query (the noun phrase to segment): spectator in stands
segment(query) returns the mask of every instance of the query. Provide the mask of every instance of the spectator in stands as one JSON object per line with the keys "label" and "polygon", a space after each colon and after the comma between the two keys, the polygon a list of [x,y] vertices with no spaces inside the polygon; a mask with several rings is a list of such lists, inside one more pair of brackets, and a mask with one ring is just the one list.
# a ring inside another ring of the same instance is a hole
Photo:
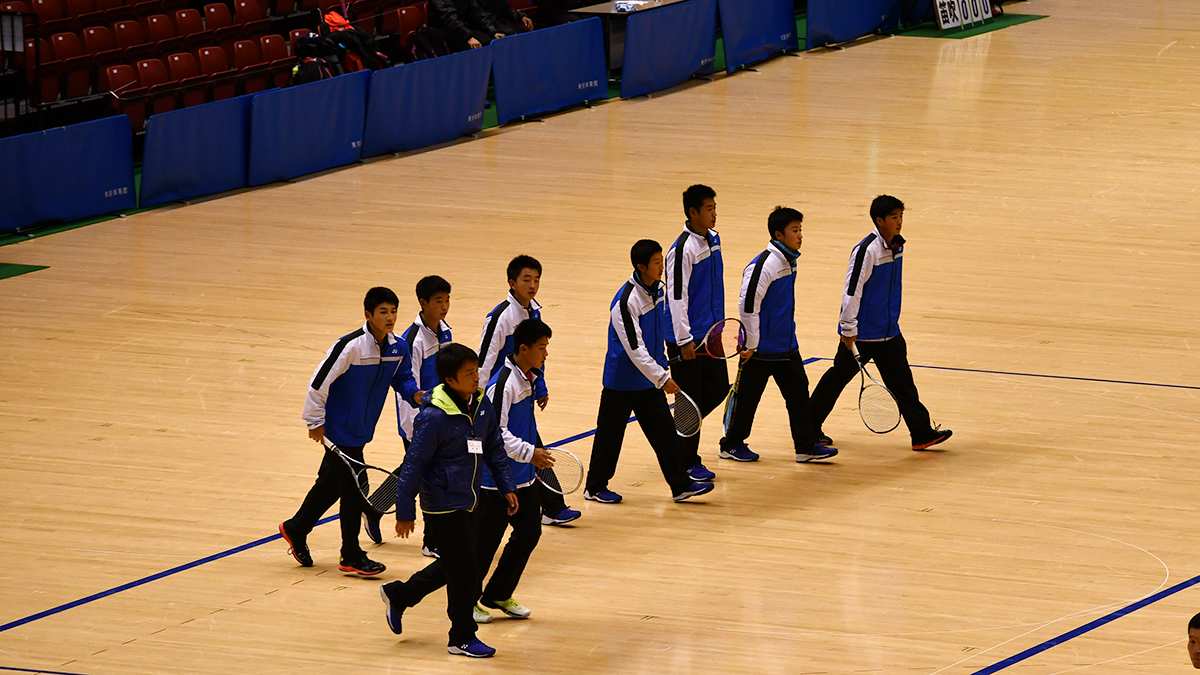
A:
{"label": "spectator in stands", "polygon": [[432,0],[428,6],[429,26],[444,31],[447,43],[453,52],[460,52],[489,45],[492,40],[505,36],[494,16],[480,5],[479,0]]}
{"label": "spectator in stands", "polygon": [[522,12],[515,9],[508,0],[478,0],[484,10],[490,12],[496,20],[496,24],[505,35],[513,35],[522,31],[534,30],[534,24],[532,19]]}

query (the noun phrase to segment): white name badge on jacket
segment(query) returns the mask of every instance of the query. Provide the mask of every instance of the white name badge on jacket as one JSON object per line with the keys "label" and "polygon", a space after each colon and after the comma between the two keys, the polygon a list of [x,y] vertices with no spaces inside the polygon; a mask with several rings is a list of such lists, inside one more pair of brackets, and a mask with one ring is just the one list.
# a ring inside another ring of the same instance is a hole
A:
{"label": "white name badge on jacket", "polygon": [[471,454],[481,455],[483,451],[483,447],[482,440],[478,439],[468,439],[467,444],[468,452]]}

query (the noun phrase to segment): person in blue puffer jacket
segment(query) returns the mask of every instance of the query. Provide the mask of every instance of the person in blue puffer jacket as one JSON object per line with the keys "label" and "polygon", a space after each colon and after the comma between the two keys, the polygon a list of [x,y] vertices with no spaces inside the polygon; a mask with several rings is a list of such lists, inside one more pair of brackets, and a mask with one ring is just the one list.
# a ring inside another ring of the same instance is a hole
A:
{"label": "person in blue puffer jacket", "polygon": [[882,195],[872,201],[869,213],[876,228],[851,251],[838,328],[840,340],[832,367],[821,378],[811,396],[815,424],[820,429],[844,388],[860,371],[851,349],[856,346],[864,363],[874,359],[884,384],[893,394],[911,437],[912,451],[926,450],[949,439],[953,431],[934,427],[928,411],[920,400],[907,357],[907,345],[899,327],[902,293],[902,270],[905,239],[899,234],[903,224],[904,203],[892,196]]}
{"label": "person in blue puffer jacket", "polygon": [[769,246],[745,267],[739,302],[739,314],[746,331],[745,349],[731,402],[726,436],[721,440],[719,457],[743,462],[756,461],[759,457],[746,444],[760,399],[769,378],[773,377],[785,401],[797,463],[825,459],[837,454],[837,449],[820,443],[817,438],[818,431],[811,414],[807,378],[798,346],[794,316],[796,267],[800,254],[803,215],[794,209],[778,207],[768,217]]}
{"label": "person in blue puffer jacket", "polygon": [[403,610],[414,606],[430,593],[446,585],[447,591],[447,613],[452,623],[449,634],[448,653],[473,657],[491,657],[496,651],[475,638],[476,626],[472,609],[480,593],[481,576],[475,548],[474,512],[480,504],[484,464],[507,502],[509,515],[516,513],[518,501],[495,410],[479,388],[478,356],[469,348],[453,342],[441,348],[436,359],[437,374],[442,383],[433,389],[429,403],[415,418],[413,439],[402,464],[397,484],[397,535],[406,539],[415,529],[414,499],[419,494],[426,532],[441,556],[405,582],[396,581],[380,587],[390,629],[400,635]]}

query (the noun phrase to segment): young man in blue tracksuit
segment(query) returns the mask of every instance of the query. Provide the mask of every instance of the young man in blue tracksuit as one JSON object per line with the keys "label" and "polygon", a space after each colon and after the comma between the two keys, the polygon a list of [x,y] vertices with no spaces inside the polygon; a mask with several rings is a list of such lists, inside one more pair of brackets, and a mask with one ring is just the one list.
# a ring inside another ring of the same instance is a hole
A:
{"label": "young man in blue tracksuit", "polygon": [[477,551],[479,568],[484,574],[488,570],[507,529],[511,525],[512,533],[474,611],[477,623],[489,623],[493,619],[487,608],[500,610],[512,618],[527,619],[532,612],[515,601],[513,595],[528,561],[540,538],[542,524],[539,492],[534,469],[553,467],[553,461],[539,440],[535,416],[534,390],[542,375],[552,330],[539,319],[527,319],[517,326],[513,334],[514,351],[508,355],[486,389],[487,395],[497,413],[509,466],[516,486],[519,507],[515,514],[508,515],[506,502],[486,469],[477,521]]}
{"label": "young man in blue tracksuit", "polygon": [[818,442],[818,427],[813,420],[809,402],[808,381],[798,346],[794,316],[796,267],[802,241],[802,214],[794,209],[778,207],[768,217],[769,246],[744,269],[739,302],[739,313],[746,330],[746,342],[727,435],[721,442],[721,456],[743,461],[756,461],[759,457],[746,444],[757,408],[768,379],[773,377],[785,401],[797,462],[826,459],[837,454],[837,449]]}
{"label": "young man in blue tracksuit", "polygon": [[448,653],[473,657],[490,657],[496,652],[475,637],[476,627],[472,609],[480,594],[481,570],[476,558],[474,515],[483,497],[481,485],[485,465],[499,488],[511,516],[519,506],[495,410],[480,389],[476,354],[464,345],[452,343],[441,348],[436,363],[441,384],[432,390],[429,405],[422,409],[415,420],[413,438],[401,467],[397,487],[396,535],[406,539],[415,529],[414,499],[419,494],[426,532],[438,549],[441,556],[404,582],[396,581],[380,587],[390,629],[400,635],[403,612],[443,586],[447,588],[447,613],[451,621]]}
{"label": "young man in blue tracksuit", "polygon": [[813,416],[819,430],[846,384],[858,375],[859,369],[850,347],[856,345],[863,362],[874,360],[884,384],[893,394],[910,433],[913,450],[925,450],[948,439],[953,431],[932,427],[928,410],[920,401],[907,357],[907,346],[898,324],[901,309],[904,239],[900,234],[903,222],[904,204],[894,196],[881,195],[872,202],[870,213],[875,229],[851,251],[838,328],[840,339],[833,366],[822,376],[812,395]]}
{"label": "young man in blue tracksuit", "polygon": [[[706,416],[724,401],[729,391],[728,371],[724,360],[710,357],[702,349],[702,343],[708,331],[725,317],[723,271],[720,237],[714,229],[717,215],[714,189],[703,185],[692,185],[683,194],[683,205],[687,220],[683,231],[666,254],[664,276],[667,299],[667,315],[673,329],[673,338],[666,343],[672,378],[696,403],[702,416]],[[716,475],[704,466],[699,455],[700,433],[678,440],[690,479],[698,481],[712,481]]]}
{"label": "young man in blue tracksuit", "polygon": [[614,475],[630,413],[634,413],[657,458],[676,503],[712,491],[713,483],[690,480],[678,446],[675,426],[665,394],[681,391],[668,372],[664,344],[673,334],[665,316],[665,300],[661,280],[664,263],[661,246],[653,240],[639,240],[631,249],[631,260],[634,270],[629,280],[619,289],[611,303],[607,353],[596,429],[584,495],[586,499],[603,503],[619,503],[623,497],[607,487]]}
{"label": "young man in blue tracksuit", "polygon": [[[507,355],[513,352],[513,332],[518,324],[527,319],[541,319],[540,307],[535,298],[539,290],[542,267],[539,261],[530,256],[521,254],[513,258],[508,265],[506,271],[510,291],[506,299],[497,305],[485,318],[479,352],[481,376],[488,383],[503,365]],[[581,517],[581,512],[569,508],[561,495],[548,490],[538,484],[542,500],[543,524],[556,525],[571,522]],[[539,380],[534,394],[537,404],[544,410],[548,402],[548,394],[544,381]]]}
{"label": "young man in blue tracksuit", "polygon": [[[397,314],[398,298],[387,288],[377,287],[369,290],[364,300],[365,325],[340,339],[331,347],[311,379],[303,413],[309,437],[318,443],[331,442],[353,459],[363,462],[363,447],[371,440],[390,387],[407,400],[418,401],[421,394],[412,378],[409,346],[392,333]],[[280,533],[291,548],[290,552],[303,567],[314,565],[305,539],[325,511],[340,499],[341,555],[339,570],[368,577],[384,572],[385,566],[368,558],[357,540],[363,508],[369,509],[350,470],[340,458],[325,452],[316,480],[296,514],[279,525]]]}
{"label": "young man in blue tracksuit", "polygon": [[[402,339],[410,346],[413,364],[413,376],[418,389],[427,390],[437,385],[436,358],[442,346],[452,341],[451,328],[445,321],[450,305],[451,284],[439,276],[429,276],[421,279],[416,286],[416,293],[421,310],[413,323],[402,335]],[[421,407],[398,393],[395,398],[399,433],[406,449],[410,444],[413,432],[413,423]],[[380,520],[364,514],[364,528],[372,540],[378,544],[383,542]],[[436,552],[427,539],[423,544],[422,553],[428,557],[436,557]]]}

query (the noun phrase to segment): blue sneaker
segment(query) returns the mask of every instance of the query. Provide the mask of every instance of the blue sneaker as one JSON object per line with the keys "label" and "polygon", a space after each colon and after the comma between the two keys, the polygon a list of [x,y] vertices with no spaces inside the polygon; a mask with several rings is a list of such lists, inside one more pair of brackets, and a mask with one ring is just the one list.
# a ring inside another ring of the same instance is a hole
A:
{"label": "blue sneaker", "polygon": [[586,490],[583,492],[585,500],[595,501],[600,503],[613,504],[618,503],[622,501],[622,496],[607,489],[602,489],[592,493]]}
{"label": "blue sneaker", "polygon": [[476,658],[486,658],[494,656],[496,650],[483,643],[478,639],[474,638],[468,643],[461,645],[449,645],[447,650],[449,654],[460,655]]}
{"label": "blue sneaker", "polygon": [[365,531],[370,540],[376,544],[383,544],[383,539],[381,529],[381,519],[372,518],[368,513],[364,512],[362,517]]}
{"label": "blue sneaker", "polygon": [[687,472],[690,479],[695,482],[710,482],[715,479],[716,475],[705,467],[702,463],[698,463],[691,467]]}
{"label": "blue sneaker", "polygon": [[384,604],[385,602],[387,623],[394,634],[401,634],[402,630],[401,621],[405,606],[399,597],[395,595],[397,589],[388,589],[391,587],[404,584],[403,582],[395,581],[381,586],[380,591]]}
{"label": "blue sneaker", "polygon": [[580,511],[574,510],[566,506],[563,510],[554,516],[543,514],[540,522],[544,525],[559,525],[569,523],[580,518],[582,514]]}
{"label": "blue sneaker", "polygon": [[675,502],[682,502],[696,496],[702,495],[712,491],[715,486],[709,482],[693,482],[689,488],[673,497]]}
{"label": "blue sneaker", "polygon": [[750,450],[745,443],[738,444],[738,446],[726,449],[723,445],[719,451],[719,458],[724,459],[731,459],[741,462],[751,462],[759,460],[759,455]]}
{"label": "blue sneaker", "polygon": [[802,463],[825,460],[833,457],[838,454],[838,449],[834,447],[817,442],[806,452],[796,452],[796,463]]}

